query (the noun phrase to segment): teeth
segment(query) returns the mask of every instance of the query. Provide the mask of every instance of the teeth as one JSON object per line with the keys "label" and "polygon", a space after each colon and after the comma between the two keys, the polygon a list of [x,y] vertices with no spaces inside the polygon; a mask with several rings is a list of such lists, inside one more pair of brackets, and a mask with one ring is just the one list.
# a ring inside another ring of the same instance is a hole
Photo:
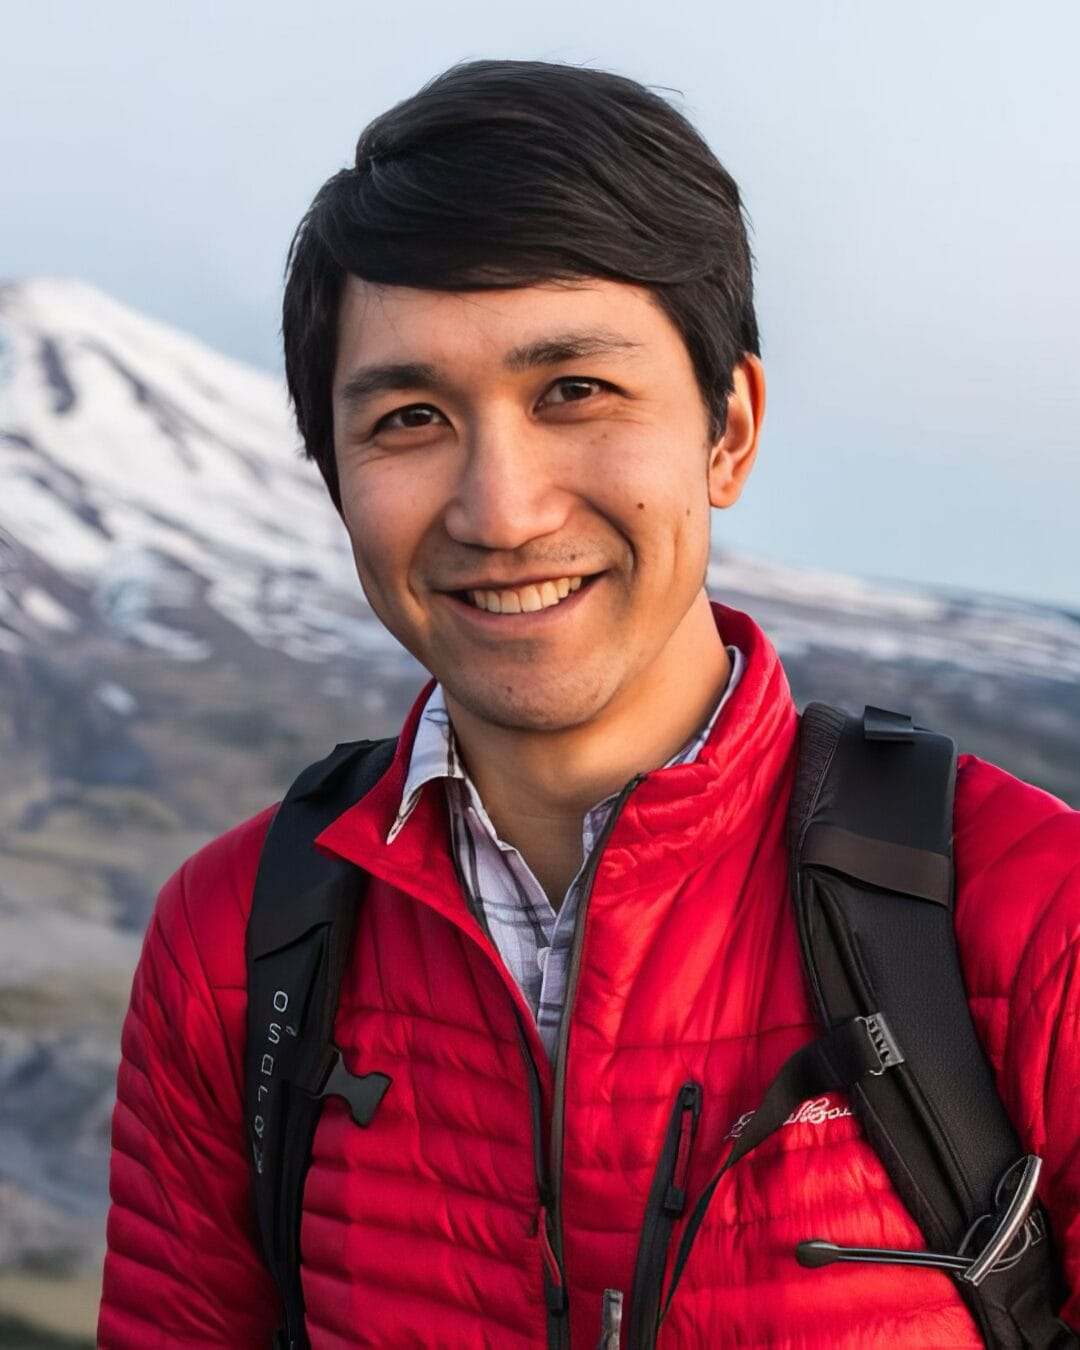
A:
{"label": "teeth", "polygon": [[538,612],[544,605],[539,588],[534,585],[529,585],[516,592],[520,599],[521,612]]}
{"label": "teeth", "polygon": [[511,614],[536,612],[553,606],[581,588],[584,580],[580,575],[572,578],[560,578],[527,585],[515,589],[495,590],[471,590],[466,593],[471,603],[480,609],[495,613]]}

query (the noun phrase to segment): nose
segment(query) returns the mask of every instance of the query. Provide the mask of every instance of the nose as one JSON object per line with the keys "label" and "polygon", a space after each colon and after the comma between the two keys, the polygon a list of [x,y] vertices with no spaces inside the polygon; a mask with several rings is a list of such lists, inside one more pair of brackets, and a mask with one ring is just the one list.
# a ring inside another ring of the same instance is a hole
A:
{"label": "nose", "polygon": [[520,418],[491,416],[473,428],[464,440],[460,475],[444,516],[447,532],[455,541],[491,550],[512,551],[540,537],[556,533],[566,522],[571,493],[558,480],[558,459],[543,432]]}

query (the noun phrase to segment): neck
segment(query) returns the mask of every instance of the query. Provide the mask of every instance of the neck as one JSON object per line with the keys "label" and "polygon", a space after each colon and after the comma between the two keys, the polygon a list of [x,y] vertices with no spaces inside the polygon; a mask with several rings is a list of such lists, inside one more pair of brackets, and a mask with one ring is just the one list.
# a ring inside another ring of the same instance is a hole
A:
{"label": "neck", "polygon": [[557,908],[582,862],[582,823],[587,810],[622,788],[633,776],[658,768],[674,756],[706,722],[730,676],[730,661],[718,632],[704,590],[656,660],[584,725],[543,731],[496,726],[482,721],[447,695],[448,708],[464,761],[500,837],[518,849]]}

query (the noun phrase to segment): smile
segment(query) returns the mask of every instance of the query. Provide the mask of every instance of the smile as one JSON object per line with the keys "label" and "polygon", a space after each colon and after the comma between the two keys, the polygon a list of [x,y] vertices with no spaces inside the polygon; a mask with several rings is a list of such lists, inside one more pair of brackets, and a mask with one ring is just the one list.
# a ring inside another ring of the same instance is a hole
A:
{"label": "smile", "polygon": [[546,580],[514,588],[494,589],[473,589],[462,592],[463,597],[475,607],[491,613],[502,614],[530,613],[553,607],[581,588],[584,578],[579,576]]}

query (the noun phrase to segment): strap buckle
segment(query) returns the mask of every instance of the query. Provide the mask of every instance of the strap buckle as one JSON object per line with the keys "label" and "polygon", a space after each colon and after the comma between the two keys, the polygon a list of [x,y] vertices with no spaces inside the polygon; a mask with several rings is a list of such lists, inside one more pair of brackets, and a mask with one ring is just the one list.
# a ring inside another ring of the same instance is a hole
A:
{"label": "strap buckle", "polygon": [[[999,1209],[1004,1205],[1004,1209],[982,1251],[972,1259],[960,1278],[978,1287],[992,1271],[1010,1268],[1029,1248],[1042,1240],[1045,1235],[1040,1213],[1034,1211],[1037,1185],[1043,1162],[1038,1155],[1030,1154],[1019,1159],[1004,1173],[995,1191],[995,1202]],[[984,1223],[994,1223],[995,1215],[984,1215],[975,1222],[961,1243],[958,1254],[963,1255],[975,1233]],[[1023,1237],[1019,1251],[1010,1254],[1010,1249],[1018,1237]],[[1012,1194],[1005,1203],[1011,1187]]]}
{"label": "strap buckle", "polygon": [[[1003,1175],[994,1193],[999,1214],[981,1215],[971,1226],[954,1254],[936,1252],[842,1246],[818,1239],[802,1242],[796,1246],[796,1259],[803,1267],[816,1268],[840,1261],[936,1268],[948,1271],[956,1278],[978,1287],[991,1273],[1012,1269],[1045,1235],[1041,1214],[1036,1208],[1036,1188],[1043,1161],[1037,1154],[1020,1157]],[[966,1255],[978,1229],[986,1223],[995,1223],[992,1234],[977,1256]]]}
{"label": "strap buckle", "polygon": [[866,1016],[859,1016],[856,1020],[862,1023],[866,1029],[871,1044],[878,1057],[879,1067],[868,1070],[872,1076],[881,1076],[890,1069],[906,1060],[884,1016],[880,1011]]}
{"label": "strap buckle", "polygon": [[330,1066],[318,1091],[312,1094],[316,1099],[334,1096],[341,1098],[346,1104],[355,1123],[364,1128],[369,1126],[375,1113],[392,1082],[391,1076],[378,1072],[372,1072],[362,1075],[354,1075],[347,1068],[340,1050],[336,1045],[331,1045]]}
{"label": "strap buckle", "polygon": [[910,743],[914,740],[916,730],[910,715],[896,712],[871,705],[867,705],[864,710],[863,721],[864,738],[868,741]]}

